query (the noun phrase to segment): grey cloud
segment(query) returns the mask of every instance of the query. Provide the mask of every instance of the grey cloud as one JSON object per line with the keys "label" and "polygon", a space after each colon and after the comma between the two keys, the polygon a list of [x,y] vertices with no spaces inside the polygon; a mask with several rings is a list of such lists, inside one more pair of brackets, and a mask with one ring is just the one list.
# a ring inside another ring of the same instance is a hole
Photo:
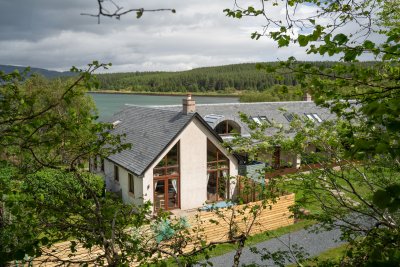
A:
{"label": "grey cloud", "polygon": [[119,20],[103,18],[99,26],[95,18],[80,15],[81,12],[96,12],[96,0],[71,0],[67,1],[55,0],[14,0],[10,1],[0,0],[0,64],[27,65],[52,69],[65,70],[73,65],[81,67],[94,60],[105,62],[112,62],[114,66],[110,71],[165,70],[184,70],[196,67],[260,61],[273,61],[295,55],[300,59],[311,59],[318,58],[304,55],[303,49],[293,47],[289,49],[277,49],[276,44],[267,39],[256,41],[250,39],[251,29],[258,29],[263,22],[255,19],[234,20],[225,16],[221,10],[232,5],[232,0],[213,0],[129,1],[120,1],[124,7],[143,7],[147,8],[172,7],[177,9],[177,13],[173,14],[169,12],[145,13],[141,19],[136,19],[134,14],[124,17]]}

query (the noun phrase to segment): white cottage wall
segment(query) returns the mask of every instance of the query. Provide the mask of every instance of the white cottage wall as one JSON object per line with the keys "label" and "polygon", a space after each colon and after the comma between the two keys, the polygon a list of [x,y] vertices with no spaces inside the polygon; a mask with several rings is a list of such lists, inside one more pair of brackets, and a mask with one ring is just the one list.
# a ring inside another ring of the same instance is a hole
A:
{"label": "white cottage wall", "polygon": [[122,167],[118,166],[119,174],[119,181],[115,181],[114,168],[115,164],[109,160],[105,159],[104,164],[104,173],[107,191],[115,192],[120,194],[122,198],[124,203],[129,203],[137,205],[143,204],[143,180],[137,176],[133,175],[134,179],[134,193],[129,192],[129,184],[128,171]]}

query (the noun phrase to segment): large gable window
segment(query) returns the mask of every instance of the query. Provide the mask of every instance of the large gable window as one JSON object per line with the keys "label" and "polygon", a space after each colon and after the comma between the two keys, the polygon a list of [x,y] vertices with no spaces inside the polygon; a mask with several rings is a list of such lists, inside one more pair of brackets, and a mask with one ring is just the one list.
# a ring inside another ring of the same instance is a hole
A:
{"label": "large gable window", "polygon": [[229,198],[229,160],[213,143],[208,140],[207,145],[207,201],[212,202],[221,201]]}
{"label": "large gable window", "polygon": [[180,195],[179,186],[180,182],[179,180],[180,176],[179,161],[179,141],[160,161],[157,165],[153,170],[154,192],[154,207],[155,211],[161,210],[170,210],[175,209],[180,207],[179,203]]}

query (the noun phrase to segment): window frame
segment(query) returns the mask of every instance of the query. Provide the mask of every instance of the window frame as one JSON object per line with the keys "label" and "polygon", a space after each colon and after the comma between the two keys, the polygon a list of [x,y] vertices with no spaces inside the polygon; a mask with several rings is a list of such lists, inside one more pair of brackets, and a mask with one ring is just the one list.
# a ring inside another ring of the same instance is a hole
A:
{"label": "window frame", "polygon": [[312,115],[317,121],[317,122],[321,123],[323,121],[319,116],[317,113],[312,113]]}
{"label": "window frame", "polygon": [[[165,156],[161,158],[157,165],[153,169],[153,207],[155,212],[158,212],[159,208],[156,207],[156,198],[157,198],[155,185],[157,181],[162,181],[164,184],[164,198],[162,199],[164,203],[165,210],[172,210],[181,208],[181,198],[180,177],[181,173],[180,166],[180,140],[165,154]],[[176,179],[177,186],[176,199],[177,204],[176,207],[169,207],[168,203],[169,199],[168,198],[169,196],[168,191],[169,181]],[[176,161],[174,165],[170,165],[169,155],[171,151],[176,145]]]}
{"label": "window frame", "polygon": [[135,191],[134,193],[135,189],[134,176],[132,173],[128,173],[128,187],[129,193],[135,194]]}
{"label": "window frame", "polygon": [[96,173],[98,170],[98,160],[97,162],[98,158],[96,155],[93,160],[93,169]]}
{"label": "window frame", "polygon": [[286,119],[288,122],[292,122],[294,118],[294,114],[289,112],[285,112],[287,113],[283,113],[283,115]]}
{"label": "window frame", "polygon": [[[207,157],[207,176],[212,173],[216,173],[216,186],[215,184],[216,190],[216,199],[215,201],[209,200],[208,193],[208,184],[209,180],[207,183],[207,202],[210,203],[221,201],[228,200],[231,198],[230,193],[230,161],[228,157],[213,143],[208,139],[207,140],[207,154],[208,156],[209,146],[210,144],[215,147],[216,151],[216,156],[215,160],[213,160],[209,161]],[[220,178],[221,178],[220,174],[223,170],[227,172],[227,178],[225,186],[226,193],[225,200],[224,198],[220,198],[218,190],[219,190],[220,186]],[[215,168],[213,168],[209,166],[213,166]],[[220,163],[224,163],[225,164],[220,164]]]}
{"label": "window frame", "polygon": [[119,181],[119,167],[116,165],[114,165],[114,181],[120,182]]}

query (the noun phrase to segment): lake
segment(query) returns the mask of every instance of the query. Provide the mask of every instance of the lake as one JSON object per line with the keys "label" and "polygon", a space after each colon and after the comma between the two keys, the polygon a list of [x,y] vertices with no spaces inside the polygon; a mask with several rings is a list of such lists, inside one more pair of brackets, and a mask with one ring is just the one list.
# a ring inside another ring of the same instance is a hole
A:
{"label": "lake", "polygon": [[[154,105],[173,105],[182,104],[182,100],[186,96],[171,96],[149,95],[123,94],[115,94],[93,93],[88,93],[95,101],[97,108],[99,112],[100,119],[105,119],[109,117],[123,108],[125,104],[141,105],[145,106]],[[193,98],[197,104],[227,103],[238,103],[239,99],[235,97],[194,96]]]}

